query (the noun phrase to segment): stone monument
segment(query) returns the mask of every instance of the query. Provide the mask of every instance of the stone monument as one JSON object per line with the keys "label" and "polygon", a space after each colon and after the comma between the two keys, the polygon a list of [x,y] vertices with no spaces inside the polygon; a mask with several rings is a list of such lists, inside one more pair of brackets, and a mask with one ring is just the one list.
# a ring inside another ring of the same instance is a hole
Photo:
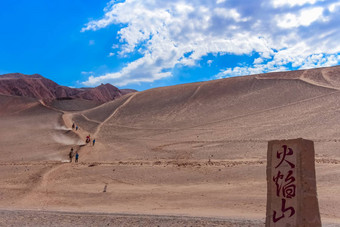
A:
{"label": "stone monument", "polygon": [[302,227],[307,227],[311,226],[316,227],[321,226],[321,222],[317,197],[315,172],[314,143],[311,141],[299,138],[290,140],[279,140],[269,141],[267,155],[267,200],[266,223],[266,227],[278,226],[289,227],[297,226]]}

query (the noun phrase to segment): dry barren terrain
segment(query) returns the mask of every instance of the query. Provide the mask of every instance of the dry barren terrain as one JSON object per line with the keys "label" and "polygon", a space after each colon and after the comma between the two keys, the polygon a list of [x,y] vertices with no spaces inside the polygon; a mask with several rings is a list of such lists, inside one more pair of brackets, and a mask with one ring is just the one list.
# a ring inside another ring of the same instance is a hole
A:
{"label": "dry barren terrain", "polygon": [[[141,92],[128,94],[118,99],[90,109],[82,110],[80,101],[75,111],[66,111],[61,102],[51,107],[35,99],[0,95],[0,211],[0,225],[25,223],[32,226],[61,224],[68,226],[94,225],[139,226],[217,226],[221,225],[238,226],[264,226],[266,203],[266,156],[268,140],[302,138],[313,140],[315,144],[316,160],[317,190],[322,221],[325,226],[340,226],[340,160],[339,156],[340,138],[340,67],[318,69],[256,75],[152,89]],[[68,154],[71,147],[80,154],[78,163],[68,163]],[[85,143],[85,137],[90,134],[96,141],[95,145]],[[73,123],[79,126],[79,130],[72,130]],[[28,218],[16,219],[17,215]],[[78,222],[71,218],[77,217]]]}

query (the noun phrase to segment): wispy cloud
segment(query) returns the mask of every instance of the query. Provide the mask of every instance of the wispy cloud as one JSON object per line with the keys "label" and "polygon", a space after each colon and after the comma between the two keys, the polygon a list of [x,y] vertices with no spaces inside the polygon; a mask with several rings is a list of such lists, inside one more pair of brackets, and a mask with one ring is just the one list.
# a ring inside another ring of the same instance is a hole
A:
{"label": "wispy cloud", "polygon": [[221,78],[233,75],[242,75],[289,69],[292,64],[296,68],[314,67],[334,65],[339,63],[340,46],[338,42],[340,35],[338,27],[340,9],[338,1],[304,0],[300,1],[284,0],[272,0],[269,5],[265,0],[251,1],[247,4],[237,1],[221,1],[185,0],[162,1],[146,0],[142,1],[132,0],[121,2],[111,1],[105,9],[103,18],[91,21],[83,27],[82,32],[90,30],[95,31],[113,24],[123,24],[118,33],[121,41],[120,45],[113,44],[112,55],[127,56],[131,53],[139,52],[140,58],[127,64],[120,71],[97,76],[90,76],[87,81],[82,82],[86,85],[95,85],[105,82],[110,82],[120,86],[126,85],[131,83],[150,82],[171,76],[171,71],[176,65],[195,66],[205,55],[212,54],[250,55],[256,53],[260,56],[250,65],[239,66],[234,68],[228,68],[227,62],[223,71],[215,77]]}
{"label": "wispy cloud", "polygon": [[92,76],[93,72],[92,71],[86,72],[88,71],[82,71],[81,74],[83,75],[87,75],[91,74]]}
{"label": "wispy cloud", "polygon": [[292,7],[296,6],[300,6],[308,4],[310,4],[312,5],[318,2],[321,2],[325,0],[272,0],[271,3],[274,7],[274,8],[287,6]]}

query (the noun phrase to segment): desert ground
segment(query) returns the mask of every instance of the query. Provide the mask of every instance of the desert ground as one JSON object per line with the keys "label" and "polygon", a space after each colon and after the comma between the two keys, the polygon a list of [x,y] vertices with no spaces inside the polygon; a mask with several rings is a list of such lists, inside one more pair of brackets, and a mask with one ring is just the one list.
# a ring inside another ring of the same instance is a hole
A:
{"label": "desert ground", "polygon": [[[318,199],[323,226],[340,226],[340,150],[340,67],[255,75],[151,89],[126,95],[118,99],[93,108],[82,110],[80,101],[72,111],[72,107],[63,108],[63,102],[51,106],[41,101],[29,98],[0,95],[0,225],[59,226],[109,225],[114,226],[264,226],[266,211],[266,159],[268,140],[302,138],[314,140]],[[69,163],[68,154],[72,146],[79,154],[79,163]],[[84,143],[87,134],[96,139],[95,145]],[[73,122],[80,127],[78,131],[71,128]]]}

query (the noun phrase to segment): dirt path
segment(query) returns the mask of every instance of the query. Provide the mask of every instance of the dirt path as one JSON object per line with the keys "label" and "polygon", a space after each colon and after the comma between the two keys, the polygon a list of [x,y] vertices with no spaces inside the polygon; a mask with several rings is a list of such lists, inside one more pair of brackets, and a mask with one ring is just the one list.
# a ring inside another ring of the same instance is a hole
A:
{"label": "dirt path", "polygon": [[43,100],[39,100],[39,103],[43,106],[51,110],[61,113],[66,113],[64,111],[57,109],[46,104]]}
{"label": "dirt path", "polygon": [[104,149],[105,145],[99,141],[96,141],[95,147],[93,146],[92,141],[90,143],[86,144],[85,145],[85,138],[89,135],[91,135],[91,139],[95,139],[104,124],[108,121],[133,99],[138,93],[134,93],[122,104],[116,109],[115,109],[111,115],[107,117],[104,121],[101,122],[92,120],[85,116],[82,111],[72,112],[63,112],[62,119],[64,123],[64,125],[68,128],[72,128],[73,123],[77,124],[78,123],[73,121],[73,118],[75,114],[79,114],[84,117],[84,118],[90,122],[94,122],[98,124],[96,131],[92,134],[83,128],[76,130],[73,129],[72,132],[76,134],[80,139],[82,141],[84,141],[84,144],[80,145],[74,145],[73,147],[75,152],[78,152],[81,157],[78,159],[85,160],[92,160],[94,154],[97,158],[102,156],[102,153],[98,152],[99,151]]}
{"label": "dirt path", "polygon": [[108,117],[102,122],[99,125],[96,130],[94,134],[94,137],[96,137],[99,132],[104,124],[112,118],[118,111],[129,103],[138,93],[135,93],[133,94],[121,105]]}
{"label": "dirt path", "polygon": [[[98,134],[104,124],[112,118],[118,111],[129,103],[137,94],[138,93],[134,93],[122,104],[108,117],[103,121],[101,122],[93,120],[92,120],[87,117],[81,112],[63,112],[62,118],[66,127],[68,128],[72,128],[73,121],[73,117],[75,114],[79,114],[89,121],[92,122],[99,124],[95,132],[92,136],[92,138],[95,138]],[[73,130],[73,132],[79,136],[81,140],[84,140],[90,133],[82,128],[82,129],[75,131],[77,130]]]}
{"label": "dirt path", "polygon": [[305,70],[303,74],[300,77],[301,80],[313,85],[321,87],[336,90],[340,90],[332,85],[330,82],[328,77],[321,71],[322,75],[322,78],[323,82],[313,80],[313,79],[308,78],[308,76],[309,70]]}
{"label": "dirt path", "polygon": [[[171,132],[174,132],[184,130],[193,129],[198,128],[203,126],[207,126],[209,125],[232,120],[249,116],[268,112],[274,110],[276,110],[290,106],[298,105],[302,103],[325,97],[338,93],[340,93],[340,90],[336,90],[336,91],[321,95],[306,99],[301,100],[287,104],[275,107],[262,110],[249,113],[245,114],[222,119],[221,120],[213,121],[202,124],[184,128],[178,129]],[[168,132],[164,133],[159,133],[162,134],[167,134]],[[334,87],[333,90],[335,90]]]}
{"label": "dirt path", "polygon": [[85,115],[83,113],[79,114],[86,119],[88,121],[93,122],[99,124],[103,123],[102,122],[94,120],[93,120],[89,118]]}
{"label": "dirt path", "polygon": [[[72,127],[73,122],[74,124],[73,118],[74,114],[78,114],[78,111],[77,113],[73,113],[65,112],[62,116],[62,118],[66,127],[71,129]],[[90,133],[84,129],[83,128],[79,128],[78,130],[73,129],[72,131],[77,135],[78,135],[79,139],[85,143],[85,139]],[[78,151],[80,151],[83,146],[87,144],[82,144],[84,145],[73,145],[78,148]]]}
{"label": "dirt path", "polygon": [[[157,135],[165,135],[171,133],[173,133],[185,130],[199,129],[201,127],[207,126],[223,122],[232,120],[260,114],[270,112],[268,111],[278,110],[287,107],[301,104],[302,103],[322,98],[333,95],[333,94],[340,93],[340,90],[337,90],[333,88],[334,92],[332,92],[325,94],[297,101],[289,103],[289,104],[282,105],[271,108],[266,109],[252,112],[244,114],[226,118],[220,119],[221,120],[212,121],[205,123],[183,128],[167,128],[172,131],[168,132],[162,132]],[[142,136],[139,138],[146,138],[149,136]],[[122,127],[126,127],[128,126],[124,126]]]}

